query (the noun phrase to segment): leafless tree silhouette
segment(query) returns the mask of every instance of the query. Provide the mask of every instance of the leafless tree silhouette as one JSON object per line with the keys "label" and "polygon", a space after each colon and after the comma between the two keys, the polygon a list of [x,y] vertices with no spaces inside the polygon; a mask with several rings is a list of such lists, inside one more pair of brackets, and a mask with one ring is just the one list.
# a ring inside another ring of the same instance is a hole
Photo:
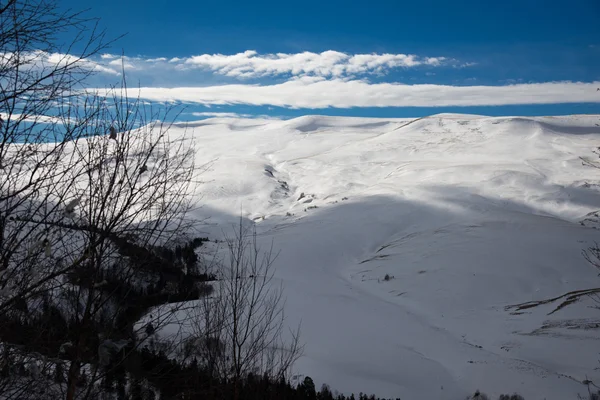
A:
{"label": "leafless tree silhouette", "polygon": [[285,322],[283,288],[281,284],[277,284],[274,275],[274,262],[276,258],[272,247],[263,252],[259,247],[254,226],[246,227],[241,220],[233,235],[226,238],[226,256],[218,268],[221,273],[213,294],[199,301],[193,319],[193,335],[188,339],[192,353],[200,359],[209,369],[215,378],[230,381],[234,384],[234,397],[239,397],[239,383],[250,374],[257,376],[268,376],[274,380],[287,379],[294,362],[302,355],[303,347],[299,341],[300,333],[299,325],[295,330],[288,330]]}
{"label": "leafless tree silhouette", "polygon": [[[95,21],[75,12],[59,13],[56,2],[45,0],[10,0],[0,6],[0,320],[0,390],[5,398],[20,398],[25,394],[36,393],[43,397],[88,398],[94,395],[95,383],[102,378],[106,351],[121,350],[126,342],[138,344],[132,322],[124,317],[136,317],[135,311],[122,309],[122,301],[135,288],[166,286],[171,281],[181,280],[182,268],[161,256],[161,250],[186,239],[190,224],[185,215],[192,205],[192,187],[198,171],[194,162],[194,144],[188,135],[170,136],[172,110],[155,111],[135,97],[130,98],[123,75],[120,86],[110,88],[101,95],[82,91],[84,82],[99,67],[90,59],[108,46],[104,33],[97,30]],[[74,39],[64,47],[56,44],[57,34],[66,30]],[[17,335],[13,328],[20,323],[26,327]],[[32,320],[37,324],[35,331],[26,328]],[[165,319],[155,314],[155,325]],[[148,276],[160,276],[159,282],[152,281]],[[48,385],[50,375],[57,384]]]}

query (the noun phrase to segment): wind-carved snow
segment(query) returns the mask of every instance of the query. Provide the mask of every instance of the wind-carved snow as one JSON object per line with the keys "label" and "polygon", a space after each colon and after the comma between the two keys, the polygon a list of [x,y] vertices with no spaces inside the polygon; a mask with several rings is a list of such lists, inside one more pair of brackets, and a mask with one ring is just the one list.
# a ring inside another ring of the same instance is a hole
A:
{"label": "wind-carved snow", "polygon": [[410,399],[459,399],[478,388],[494,396],[502,392],[520,392],[525,398],[568,399],[586,391],[581,381],[599,377],[600,312],[583,302],[547,316],[553,305],[517,314],[504,310],[507,305],[557,296],[569,291],[599,286],[597,271],[585,261],[580,252],[600,237],[597,230],[586,225],[600,205],[600,170],[582,165],[581,157],[594,159],[592,151],[600,141],[599,116],[581,116],[530,118],[495,118],[446,114],[420,119],[368,119],[307,116],[287,121],[230,119],[211,119],[189,124],[198,143],[198,162],[212,162],[199,189],[202,205],[197,218],[210,217],[202,229],[215,238],[222,237],[222,230],[241,216],[256,222],[261,244],[278,250],[277,275],[287,290],[286,316],[292,327],[301,321],[305,355],[297,364],[295,372],[312,376],[318,385],[324,382],[343,392],[365,392]]}

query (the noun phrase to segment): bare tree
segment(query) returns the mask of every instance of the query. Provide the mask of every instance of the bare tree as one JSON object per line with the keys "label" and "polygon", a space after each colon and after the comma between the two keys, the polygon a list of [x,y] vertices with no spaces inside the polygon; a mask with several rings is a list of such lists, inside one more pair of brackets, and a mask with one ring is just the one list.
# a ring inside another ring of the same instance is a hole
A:
{"label": "bare tree", "polygon": [[[103,33],[96,30],[95,22],[76,12],[58,12],[57,2],[46,0],[10,0],[0,6],[0,390],[5,398],[19,398],[39,392],[39,397],[87,398],[94,395],[95,385],[107,371],[106,358],[126,345],[141,345],[132,323],[145,310],[122,306],[134,291],[152,287],[155,293],[164,294],[167,284],[180,280],[184,268],[160,255],[162,250],[185,239],[190,223],[186,218],[196,172],[193,142],[183,134],[173,138],[169,133],[171,117],[148,108],[137,98],[129,98],[124,79],[121,86],[106,90],[102,96],[81,91],[86,80],[99,66],[89,59],[107,46]],[[71,33],[73,40],[64,46],[58,45],[56,39],[59,32]],[[166,319],[155,315],[156,329]]]}
{"label": "bare tree", "polygon": [[[170,281],[180,282],[184,269],[160,256],[160,251],[184,240],[191,222],[186,219],[186,213],[191,206],[191,185],[195,181],[194,149],[192,141],[183,135],[173,139],[168,133],[171,124],[156,121],[154,112],[147,115],[139,99],[128,100],[125,88],[112,90],[112,98],[89,95],[76,108],[86,121],[77,139],[64,143],[60,152],[61,157],[41,166],[35,158],[20,168],[24,171],[31,169],[43,170],[47,178],[0,203],[0,210],[4,215],[2,230],[2,295],[0,299],[0,315],[5,321],[36,317],[36,309],[52,307],[69,321],[68,329],[54,336],[60,342],[52,344],[45,337],[31,338],[22,346],[24,355],[35,350],[48,360],[46,370],[54,369],[63,344],[68,344],[66,383],[56,388],[66,390],[65,397],[70,399],[92,395],[93,382],[103,377],[97,366],[103,364],[100,346],[134,342],[132,321],[124,319],[121,300],[131,295],[132,291],[153,287],[155,292],[163,291]],[[82,368],[88,370],[87,390],[80,390]],[[34,379],[15,393],[15,398],[40,379]],[[50,320],[48,326],[39,327],[44,334],[56,329]],[[129,310],[128,317],[139,317],[145,310],[140,308],[137,313]],[[155,323],[157,329],[164,318],[156,314]],[[41,142],[39,148],[42,153],[47,145]],[[19,143],[8,147],[25,146]],[[13,186],[19,189],[16,179]]]}
{"label": "bare tree", "polygon": [[[190,239],[191,223],[186,216],[192,205],[194,184],[201,169],[194,162],[194,143],[186,134],[171,135],[168,112],[155,111],[135,97],[130,99],[122,71],[121,85],[105,90],[101,94],[82,91],[87,78],[100,67],[91,58],[107,46],[103,33],[96,30],[94,21],[72,12],[59,13],[53,0],[10,0],[0,7],[0,391],[5,399],[34,395],[40,398],[96,398],[111,372],[135,361],[135,350],[171,319],[170,315],[188,303],[184,300],[152,313],[152,326],[135,325],[150,307],[169,300],[173,286],[191,294],[195,289],[188,269],[164,253]],[[195,346],[216,378],[233,381],[237,398],[241,381],[250,373],[262,373],[274,378],[284,378],[302,350],[298,340],[298,330],[287,333],[284,322],[282,288],[273,281],[273,252],[260,253],[255,234],[241,227],[227,242],[229,253],[213,297],[199,300],[195,325],[199,346]],[[57,32],[71,32],[74,39],[64,47],[56,44]],[[131,298],[150,301],[138,307]]]}
{"label": "bare tree", "polygon": [[[86,121],[71,121],[67,130],[60,123],[69,118],[68,103],[76,86],[94,71],[86,59],[105,48],[104,33],[96,31],[94,22],[75,12],[58,12],[57,2],[44,0],[9,0],[0,5],[0,317],[18,318],[27,312],[28,300],[43,287],[51,291],[53,280],[65,270],[48,256],[53,250],[59,254],[63,250],[61,240],[52,237],[41,223],[32,223],[22,220],[35,217],[42,221],[54,212],[65,197],[67,184],[56,167],[66,162],[65,149],[70,140],[80,135]],[[4,365],[4,378],[0,382],[0,391],[4,392],[11,381],[8,369],[27,364],[36,376],[44,372],[42,355],[22,346],[15,346],[3,339],[0,364]],[[73,40],[65,46],[57,45],[56,36],[63,31],[73,33]],[[17,396],[30,389],[26,384],[10,392]],[[15,363],[20,356],[24,363]],[[38,304],[29,304],[30,309]]]}
{"label": "bare tree", "polygon": [[[107,108],[100,116],[88,139],[73,148],[84,170],[73,173],[72,197],[78,201],[76,223],[61,225],[61,229],[72,229],[82,237],[85,262],[79,267],[70,271],[77,283],[76,297],[70,315],[77,315],[83,351],[86,346],[85,339],[89,339],[87,325],[96,321],[96,316],[119,316],[113,307],[103,314],[103,305],[109,305],[120,285],[106,291],[106,269],[116,265],[117,271],[112,271],[112,277],[128,284],[128,290],[153,284],[148,277],[170,275],[170,280],[176,282],[184,271],[164,261],[154,250],[176,244],[189,232],[190,224],[185,218],[192,200],[190,186],[194,179],[194,148],[189,138],[183,137],[173,139],[168,135],[169,125],[147,120],[139,110],[143,109],[138,100],[121,102],[124,94],[115,96],[112,103],[117,111],[114,115]],[[80,367],[72,359],[69,374],[69,389],[74,390]],[[115,321],[107,326],[118,331],[120,335],[133,330],[133,321],[126,321],[125,327]],[[113,117],[112,122],[117,124],[116,137],[97,133],[110,131],[105,122],[109,117]],[[159,329],[161,316],[155,316],[155,326]],[[163,278],[161,290],[170,282]],[[109,338],[112,333],[110,328],[104,335]],[[66,398],[73,398],[70,392]]]}
{"label": "bare tree", "polygon": [[282,284],[277,284],[274,275],[274,264],[276,257],[272,247],[262,252],[257,243],[257,238],[254,226],[244,227],[242,220],[232,236],[226,238],[226,256],[222,263],[217,264],[220,275],[213,295],[200,300],[193,319],[193,335],[189,338],[190,350],[215,378],[232,382],[235,399],[239,396],[240,383],[251,374],[270,377],[275,381],[279,379],[287,379],[293,364],[302,355],[303,347],[299,342],[300,327],[288,331],[285,319],[283,289]]}

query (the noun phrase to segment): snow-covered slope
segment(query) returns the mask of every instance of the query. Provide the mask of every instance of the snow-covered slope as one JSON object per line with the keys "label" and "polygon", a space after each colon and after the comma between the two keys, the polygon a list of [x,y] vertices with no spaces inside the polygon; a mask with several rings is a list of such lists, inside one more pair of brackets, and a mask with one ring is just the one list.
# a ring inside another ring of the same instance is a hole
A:
{"label": "snow-covered slope", "polygon": [[368,392],[407,399],[459,399],[478,388],[492,395],[516,391],[530,399],[568,399],[586,391],[581,380],[599,379],[600,311],[581,303],[547,316],[556,304],[518,314],[504,310],[507,305],[556,296],[568,291],[600,285],[598,271],[586,263],[580,252],[600,238],[599,232],[578,222],[600,207],[600,170],[584,166],[579,156],[590,157],[600,141],[599,116],[524,118],[496,118],[446,114],[419,119],[369,119],[308,116],[286,121],[229,119],[211,119],[189,124],[198,143],[198,162],[212,162],[199,189],[202,207],[196,217],[209,217],[202,229],[215,238],[222,236],[223,223],[232,223],[240,215],[256,222],[261,241],[281,251],[277,264],[277,276],[286,287],[288,321],[293,325],[301,320],[305,354],[295,369],[342,392]]}

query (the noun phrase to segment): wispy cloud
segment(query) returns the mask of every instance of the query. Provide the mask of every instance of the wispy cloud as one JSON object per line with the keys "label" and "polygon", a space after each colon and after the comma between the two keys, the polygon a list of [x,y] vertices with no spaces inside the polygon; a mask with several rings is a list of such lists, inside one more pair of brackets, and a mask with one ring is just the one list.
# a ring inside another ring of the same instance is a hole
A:
{"label": "wispy cloud", "polygon": [[379,74],[384,74],[396,68],[413,68],[421,66],[438,67],[449,65],[456,67],[466,65],[456,60],[443,57],[424,57],[408,54],[351,54],[330,50],[319,53],[310,52],[292,53],[278,53],[260,54],[252,50],[248,50],[244,52],[230,55],[218,54],[205,54],[182,58],[176,57],[169,59],[165,57],[156,57],[152,58],[120,56],[109,54],[102,54],[97,63],[116,73],[123,63],[126,69],[144,71],[185,71],[202,70],[223,76],[240,79],[286,76],[291,77],[299,77],[310,76],[332,78],[350,78],[362,75]]}
{"label": "wispy cloud", "polygon": [[47,124],[62,124],[66,122],[71,123],[77,122],[77,120],[73,118],[67,117],[59,117],[43,115],[26,115],[15,113],[9,115],[8,113],[0,113],[0,117],[4,120],[10,120],[14,122],[20,122],[38,123]]}
{"label": "wispy cloud", "polygon": [[230,112],[193,112],[189,114],[197,117],[212,118],[241,118],[262,119],[279,120],[283,117],[261,114],[250,114]]}
{"label": "wispy cloud", "polygon": [[443,57],[419,57],[415,55],[399,54],[357,54],[353,55],[331,50],[319,53],[307,52],[290,54],[282,53],[260,55],[255,51],[250,50],[233,55],[213,54],[206,54],[187,58],[183,63],[184,67],[195,68],[203,68],[226,76],[242,78],[248,78],[283,75],[302,76],[337,77],[351,76],[363,74],[383,73],[394,68],[408,68],[426,65],[436,67],[451,61]]}
{"label": "wispy cloud", "polygon": [[191,115],[198,117],[221,118],[249,118],[254,116],[250,114],[244,114],[229,112],[192,112]]}
{"label": "wispy cloud", "polygon": [[[409,85],[390,80],[392,69],[412,69],[423,67],[422,76],[432,77],[443,73],[444,66],[450,69],[472,67],[475,63],[441,56],[433,57],[404,54],[350,54],[337,51],[260,54],[252,50],[235,54],[205,54],[182,58],[148,57],[123,57],[107,54],[89,62],[90,68],[109,74],[119,74],[122,68],[144,78],[167,77],[162,82],[172,82],[168,77],[177,76],[175,85],[167,83],[168,87],[141,87],[140,97],[149,101],[177,101],[201,104],[206,106],[237,104],[309,109],[367,107],[411,107],[482,106],[571,103],[600,103],[596,90],[599,83],[564,82],[526,83],[517,81],[507,85],[490,86],[476,85],[478,79],[462,77],[461,86],[442,84],[419,84]],[[221,77],[218,85],[206,86],[211,80],[206,74],[227,77],[224,85]],[[47,60],[61,63],[67,55],[48,55]],[[221,113],[206,113],[198,117],[226,117]],[[201,82],[205,86],[193,88],[191,82]],[[389,73],[386,83],[380,77]]]}
{"label": "wispy cloud", "polygon": [[331,107],[341,108],[362,107],[428,107],[451,106],[485,106],[504,105],[600,102],[596,89],[600,83],[556,82],[499,86],[454,86],[427,84],[409,85],[394,83],[371,83],[361,80],[327,79],[311,77],[306,77],[271,85],[253,85],[239,84],[202,87],[157,88],[147,87],[140,88],[140,95],[143,99],[162,102],[177,101],[209,105],[243,104],[248,105],[267,105],[291,108],[306,108],[319,109]]}
{"label": "wispy cloud", "polygon": [[119,72],[106,66],[99,62],[89,59],[82,59],[72,55],[60,53],[49,53],[41,51],[36,52],[32,53],[32,59],[30,63],[37,66],[42,65],[48,66],[48,64],[55,65],[59,67],[65,66],[65,65],[77,63],[80,67],[97,72],[105,73],[118,76]]}
{"label": "wispy cloud", "polygon": [[43,70],[48,71],[55,68],[60,68],[71,65],[76,65],[80,68],[85,70],[104,73],[112,75],[119,75],[119,72],[106,65],[106,60],[102,55],[100,60],[94,60],[83,58],[68,54],[60,53],[52,53],[40,50],[18,53],[6,52],[0,53],[0,65],[10,66],[14,63],[20,63],[20,68],[28,71],[39,70]]}

